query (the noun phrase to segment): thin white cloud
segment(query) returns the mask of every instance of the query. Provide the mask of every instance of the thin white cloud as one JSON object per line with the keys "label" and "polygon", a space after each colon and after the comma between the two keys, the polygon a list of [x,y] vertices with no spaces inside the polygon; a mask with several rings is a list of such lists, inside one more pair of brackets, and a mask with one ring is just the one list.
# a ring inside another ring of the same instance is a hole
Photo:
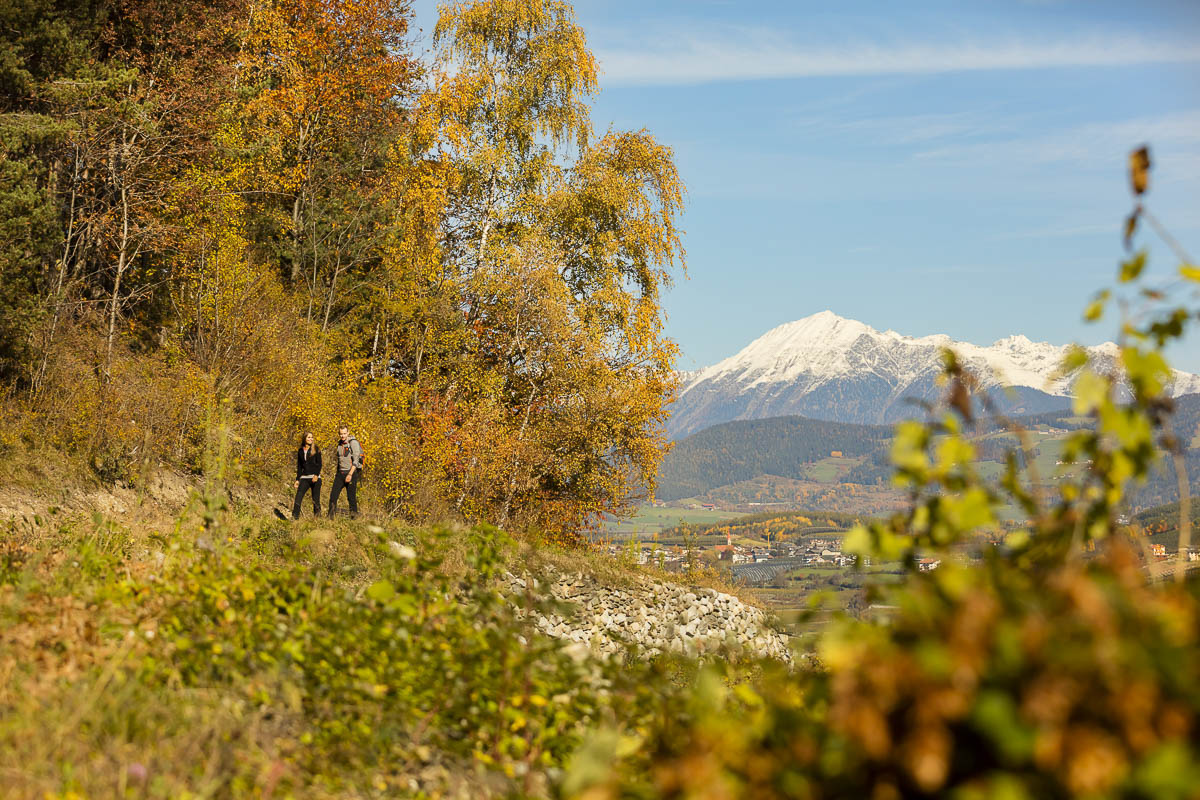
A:
{"label": "thin white cloud", "polygon": [[[1037,240],[1094,236],[1105,236],[1115,241],[1121,233],[1123,220],[1118,220],[1106,225],[1073,225],[1066,223],[1056,226],[1047,226],[1029,230],[998,234],[988,237],[988,241]],[[1173,231],[1190,231],[1200,229],[1200,218],[1181,216],[1173,217],[1169,221],[1169,228]]]}
{"label": "thin white cloud", "polygon": [[877,116],[842,119],[830,115],[812,116],[798,122],[797,127],[823,129],[839,137],[849,134],[857,134],[867,137],[877,145],[898,146],[920,145],[927,146],[940,140],[961,140],[1017,132],[1027,120],[1027,115],[980,110],[958,112]]}
{"label": "thin white cloud", "polygon": [[1063,224],[1055,226],[1048,226],[1022,231],[1000,233],[989,237],[989,241],[1040,240],[1058,238],[1066,238],[1103,235],[1114,237],[1119,233],[1121,226],[1119,221],[1106,225],[1091,224],[1085,225],[1075,225]]}
{"label": "thin white cloud", "polygon": [[947,73],[968,71],[1009,70],[1200,62],[1200,50],[1194,43],[1158,40],[1132,36],[1098,34],[1070,39],[988,38],[959,38],[953,41],[904,43],[849,42],[840,46],[806,44],[786,39],[773,31],[743,28],[711,33],[648,37],[642,41],[597,47],[606,85],[669,85],[793,78]]}
{"label": "thin white cloud", "polygon": [[[1009,163],[1038,165],[1067,162],[1095,165],[1103,169],[1121,165],[1130,148],[1142,142],[1150,142],[1153,153],[1166,150],[1176,162],[1173,169],[1191,169],[1200,153],[1200,111],[1186,110],[1157,116],[1110,122],[1095,122],[1083,124],[1045,135],[944,147],[917,153],[914,158],[949,163],[978,163],[984,160],[1001,160]],[[1171,176],[1178,178],[1178,172],[1172,171]]]}
{"label": "thin white cloud", "polygon": [[999,267],[971,264],[946,264],[948,265],[917,267],[904,270],[910,274],[919,275],[962,275],[993,274],[1001,271]]}

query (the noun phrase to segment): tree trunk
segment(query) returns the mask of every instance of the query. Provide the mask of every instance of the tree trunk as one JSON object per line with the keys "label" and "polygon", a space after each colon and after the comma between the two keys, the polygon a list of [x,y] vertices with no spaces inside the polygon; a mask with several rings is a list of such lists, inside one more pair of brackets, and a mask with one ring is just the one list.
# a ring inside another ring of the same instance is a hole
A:
{"label": "tree trunk", "polygon": [[122,228],[118,256],[118,261],[112,293],[110,298],[103,373],[103,380],[106,384],[111,381],[111,369],[116,321],[119,303],[119,296],[123,275],[131,260],[129,253],[129,204],[128,191],[122,178],[118,178],[120,182],[120,196],[122,215]]}
{"label": "tree trunk", "polygon": [[489,184],[485,208],[483,224],[477,256],[476,270],[480,269],[483,264],[485,251],[492,221],[492,212],[494,204],[494,197],[496,181],[496,175],[493,169]]}
{"label": "tree trunk", "polygon": [[[304,178],[294,198],[291,218],[292,258],[290,279],[292,286],[296,284],[300,278],[301,264],[300,254],[302,203],[305,188],[308,184],[309,174],[306,168]],[[302,160],[305,156],[305,152],[308,146],[311,121],[305,121],[300,128],[297,150]]]}
{"label": "tree trunk", "polygon": [[323,335],[327,330],[331,313],[332,305],[334,301],[335,295],[336,284],[341,272],[345,269],[339,260],[332,277],[324,311],[323,321],[321,331]]}
{"label": "tree trunk", "polygon": [[[507,524],[512,502],[515,496],[517,480],[517,468],[519,464],[519,453],[514,453],[511,467],[509,484],[499,518],[499,526],[503,527]],[[537,393],[537,387],[531,380],[531,391],[525,409],[521,426],[518,432],[516,443],[518,447],[523,440],[528,424],[533,401]]]}
{"label": "tree trunk", "polygon": [[369,375],[373,381],[375,378],[375,365],[378,349],[380,330],[380,322],[377,321],[374,334],[369,369]]}
{"label": "tree trunk", "polygon": [[42,357],[36,373],[31,383],[31,395],[36,397],[40,391],[48,364],[49,355],[54,342],[60,317],[68,264],[75,235],[74,231],[80,162],[78,145],[76,145],[74,155],[74,164],[72,172],[70,202],[68,218],[68,225],[64,241],[63,252],[60,260],[50,324],[45,341],[42,346]]}
{"label": "tree trunk", "polygon": [[292,259],[290,279],[293,285],[298,281],[300,273],[299,242],[300,238],[299,233],[299,224],[301,208],[301,200],[302,194],[298,192],[293,202],[292,217]]}

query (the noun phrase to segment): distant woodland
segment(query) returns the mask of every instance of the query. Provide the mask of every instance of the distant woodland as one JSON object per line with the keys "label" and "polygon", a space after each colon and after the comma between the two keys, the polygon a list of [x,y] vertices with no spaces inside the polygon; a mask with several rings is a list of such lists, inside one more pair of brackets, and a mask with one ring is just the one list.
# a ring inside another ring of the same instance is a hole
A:
{"label": "distant woodland", "polygon": [[[793,478],[802,477],[807,467],[837,452],[847,457],[864,457],[878,462],[879,477],[888,476],[887,446],[891,438],[891,428],[887,426],[871,426],[830,422],[793,416],[726,423],[705,429],[677,443],[663,462],[657,495],[665,501],[698,495],[712,488],[751,479],[764,474]],[[875,475],[864,475],[857,482],[874,482]]]}

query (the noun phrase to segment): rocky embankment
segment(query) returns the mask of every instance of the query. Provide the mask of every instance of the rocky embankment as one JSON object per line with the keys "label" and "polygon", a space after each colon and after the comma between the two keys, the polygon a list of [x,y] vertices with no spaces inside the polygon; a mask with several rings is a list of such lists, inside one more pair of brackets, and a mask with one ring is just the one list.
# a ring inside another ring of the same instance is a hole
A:
{"label": "rocky embankment", "polygon": [[535,623],[544,634],[569,641],[603,655],[619,653],[632,644],[650,656],[669,651],[700,655],[726,647],[791,662],[791,653],[786,636],[771,628],[763,611],[731,595],[700,587],[692,587],[635,577],[627,587],[607,586],[581,573],[552,576],[543,580],[509,575],[510,587],[519,594],[527,589],[526,579],[534,581],[533,590],[543,598],[547,592],[563,605],[563,613],[537,613]]}

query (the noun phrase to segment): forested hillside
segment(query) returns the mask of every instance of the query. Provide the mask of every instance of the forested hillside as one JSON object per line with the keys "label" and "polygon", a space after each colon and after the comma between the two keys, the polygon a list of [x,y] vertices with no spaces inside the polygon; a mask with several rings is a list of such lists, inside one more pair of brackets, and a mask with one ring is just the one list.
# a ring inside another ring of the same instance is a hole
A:
{"label": "forested hillside", "polygon": [[657,496],[667,501],[697,495],[712,488],[750,479],[765,474],[786,477],[801,477],[812,463],[838,452],[847,457],[864,457],[877,462],[886,474],[887,446],[891,438],[891,428],[887,426],[871,426],[829,422],[793,416],[728,423],[714,426],[678,442],[663,461]]}
{"label": "forested hillside", "polygon": [[[713,426],[677,442],[660,467],[657,496],[666,501],[703,496],[713,501],[719,498],[713,490],[766,476],[820,483],[866,485],[889,484],[892,473],[890,457],[894,433],[892,426],[871,426],[831,422],[792,416],[726,423]],[[1011,421],[1023,427],[1040,478],[1050,481],[1067,466],[1062,463],[1063,446],[1071,432],[1087,428],[1093,421],[1064,411],[1019,417]],[[967,434],[978,460],[996,471],[1001,470],[1010,453],[1023,457],[1020,436],[1006,430],[1003,418],[975,419]],[[1144,479],[1128,486],[1128,505],[1136,511],[1179,500],[1179,486],[1172,458],[1157,459]],[[1200,472],[1200,395],[1188,395],[1171,401],[1173,430],[1183,446],[1181,454],[1194,485]],[[775,495],[765,499],[780,501]]]}
{"label": "forested hillside", "polygon": [[[1183,465],[1190,484],[1192,496],[1200,494],[1200,395],[1190,395],[1179,399],[1175,402],[1171,419],[1171,435],[1180,445],[1179,460]],[[1158,462],[1146,482],[1135,485],[1130,491],[1130,504],[1136,509],[1145,509],[1164,504],[1175,504],[1177,509],[1180,498],[1180,484],[1176,470],[1176,459],[1165,458]]]}
{"label": "forested hillside", "polygon": [[663,335],[658,296],[684,258],[676,223],[683,192],[670,152],[644,131],[595,133],[588,119],[598,69],[569,5],[557,0],[447,4],[433,34],[436,61],[427,65],[412,54],[409,0],[23,0],[0,7],[0,241],[0,363],[6,419],[0,449],[62,450],[104,480],[136,483],[158,467],[199,470],[207,430],[227,424],[236,467],[247,480],[282,474],[301,431],[314,430],[319,443],[332,444],[338,422],[349,423],[368,453],[371,485],[387,508],[418,518],[452,516],[565,531],[625,504],[632,483],[651,484],[662,450],[663,400],[673,386],[673,345]]}
{"label": "forested hillside", "polygon": [[[824,511],[818,512],[798,511],[768,512],[744,515],[736,518],[688,527],[687,533],[697,538],[716,535],[734,539],[749,539],[769,542],[810,535],[819,535],[843,532],[870,519],[861,515]],[[676,527],[662,531],[660,538],[664,539],[682,534],[681,528]]]}

